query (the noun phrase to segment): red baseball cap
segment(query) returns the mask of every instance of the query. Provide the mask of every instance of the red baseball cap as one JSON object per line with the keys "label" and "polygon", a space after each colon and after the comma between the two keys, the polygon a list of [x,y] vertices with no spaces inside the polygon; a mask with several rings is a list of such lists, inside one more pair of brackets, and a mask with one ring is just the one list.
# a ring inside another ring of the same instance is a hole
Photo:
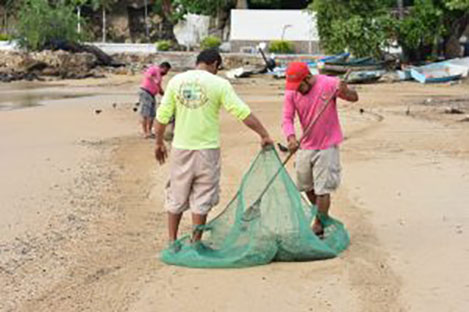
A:
{"label": "red baseball cap", "polygon": [[286,85],[285,89],[288,90],[292,90],[297,91],[301,83],[310,73],[309,69],[306,63],[300,62],[293,62],[288,65],[286,72]]}

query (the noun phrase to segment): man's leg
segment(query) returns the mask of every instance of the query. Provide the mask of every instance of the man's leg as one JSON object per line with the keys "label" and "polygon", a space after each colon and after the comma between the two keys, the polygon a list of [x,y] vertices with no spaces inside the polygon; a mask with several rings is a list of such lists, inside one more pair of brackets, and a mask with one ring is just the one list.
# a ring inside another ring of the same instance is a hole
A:
{"label": "man's leg", "polygon": [[[324,217],[328,217],[331,203],[331,198],[330,193],[336,190],[340,183],[340,164],[339,151],[337,147],[332,147],[326,150],[321,150],[313,162],[314,187],[316,195],[316,202],[318,209],[318,214]],[[320,218],[316,217],[312,228],[315,234],[319,235],[323,234],[324,226],[321,222]]]}
{"label": "man's leg", "polygon": [[150,117],[148,121],[148,132],[151,136],[152,134],[153,125],[154,121],[154,118]]}
{"label": "man's leg", "polygon": [[317,205],[317,197],[314,191],[314,188],[313,190],[306,192],[306,194],[311,204],[316,205]]}
{"label": "man's leg", "polygon": [[[219,198],[219,187],[221,167],[220,149],[209,149],[207,150],[201,150],[197,151],[196,166],[198,169],[196,174],[197,178],[193,181],[191,193],[189,200],[192,212],[192,223],[194,228],[201,225],[205,225],[207,218],[207,216],[212,207],[218,204]],[[194,231],[193,241],[197,241],[201,240],[203,231]]]}
{"label": "man's leg", "polygon": [[[317,201],[318,213],[322,215],[327,217],[329,212],[330,204],[330,194],[326,194],[324,195],[317,195]],[[317,235],[322,235],[324,230],[323,226],[319,218],[317,217],[316,217],[313,224],[312,228],[313,232]]]}
{"label": "man's leg", "polygon": [[[192,213],[192,222],[194,229],[199,226],[204,225],[206,224],[207,216],[208,215],[204,215]],[[202,237],[203,233],[203,231],[199,230],[194,230],[193,233],[192,241],[194,242],[196,241],[200,241]]]}
{"label": "man's leg", "polygon": [[142,116],[141,120],[142,130],[144,136],[145,138],[147,133],[146,128],[147,128],[146,125],[146,117]]}
{"label": "man's leg", "polygon": [[185,150],[173,149],[172,154],[172,158],[170,172],[170,180],[167,184],[165,190],[165,207],[168,213],[168,228],[169,240],[173,241],[177,239],[178,229],[183,212],[189,208],[188,200],[191,189],[193,176],[192,169],[194,167],[192,158],[193,151]]}
{"label": "man's leg", "polygon": [[146,138],[150,138],[152,133],[151,132],[151,118],[149,117],[143,117],[143,125],[144,137]]}
{"label": "man's leg", "polygon": [[179,226],[183,213],[173,214],[175,213],[168,212],[168,227],[169,239],[170,243],[175,241],[177,238],[178,230]]}

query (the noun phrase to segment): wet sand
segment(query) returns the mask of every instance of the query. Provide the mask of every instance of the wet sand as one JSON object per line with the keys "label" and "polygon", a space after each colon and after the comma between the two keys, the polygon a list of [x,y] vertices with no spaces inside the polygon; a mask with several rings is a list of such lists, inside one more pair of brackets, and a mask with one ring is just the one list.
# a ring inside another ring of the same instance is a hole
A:
{"label": "wet sand", "polygon": [[[0,86],[0,103],[20,101],[25,92],[38,106],[0,111],[0,216],[0,311],[369,311],[467,311],[469,307],[469,272],[464,266],[469,260],[468,234],[469,230],[469,122],[461,122],[466,116],[442,114],[448,103],[439,103],[441,98],[469,98],[469,84],[424,86],[415,83],[379,84],[358,87],[362,99],[356,104],[341,103],[341,117],[346,139],[341,149],[344,174],[342,187],[334,197],[332,212],[348,226],[352,240],[350,248],[336,259],[302,263],[279,263],[239,270],[199,270],[167,266],[158,260],[158,252],[166,246],[166,221],[163,206],[163,188],[167,178],[168,166],[158,167],[153,158],[153,142],[140,137],[137,113],[133,111],[139,77],[114,76],[106,79],[43,83],[39,85],[18,83]],[[211,216],[221,210],[236,190],[242,175],[259,149],[257,138],[241,124],[223,112],[222,117],[222,200]],[[267,126],[275,139],[282,140],[280,129],[282,81],[255,78],[239,80],[235,88]],[[182,231],[190,231],[189,217],[185,216]],[[430,97],[435,99],[431,105],[423,104]]]}

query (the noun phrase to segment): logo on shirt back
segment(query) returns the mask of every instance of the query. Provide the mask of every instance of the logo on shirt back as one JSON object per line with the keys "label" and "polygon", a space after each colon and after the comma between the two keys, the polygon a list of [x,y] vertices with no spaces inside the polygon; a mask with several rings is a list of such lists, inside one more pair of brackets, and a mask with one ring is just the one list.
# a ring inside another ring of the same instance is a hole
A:
{"label": "logo on shirt back", "polygon": [[209,100],[205,90],[198,80],[190,81],[181,83],[178,92],[176,96],[178,101],[184,106],[190,109],[196,109],[201,107],[207,104]]}

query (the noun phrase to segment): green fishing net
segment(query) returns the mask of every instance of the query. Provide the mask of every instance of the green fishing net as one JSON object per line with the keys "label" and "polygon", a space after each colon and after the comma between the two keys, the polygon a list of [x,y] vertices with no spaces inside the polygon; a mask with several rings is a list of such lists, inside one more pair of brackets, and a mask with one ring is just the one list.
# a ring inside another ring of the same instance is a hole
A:
{"label": "green fishing net", "polygon": [[[168,264],[199,268],[238,268],[265,264],[275,261],[305,261],[330,258],[335,257],[349,246],[349,235],[341,222],[332,218],[318,215],[324,226],[324,235],[321,239],[313,233],[310,226],[317,213],[317,208],[311,205],[302,197],[295,184],[283,166],[278,154],[274,148],[262,150],[253,161],[248,171],[244,175],[238,191],[235,197],[221,213],[203,227],[204,233],[203,240],[192,244],[190,235],[183,237],[161,252],[161,260]],[[269,187],[265,190],[268,183],[272,182]]]}

